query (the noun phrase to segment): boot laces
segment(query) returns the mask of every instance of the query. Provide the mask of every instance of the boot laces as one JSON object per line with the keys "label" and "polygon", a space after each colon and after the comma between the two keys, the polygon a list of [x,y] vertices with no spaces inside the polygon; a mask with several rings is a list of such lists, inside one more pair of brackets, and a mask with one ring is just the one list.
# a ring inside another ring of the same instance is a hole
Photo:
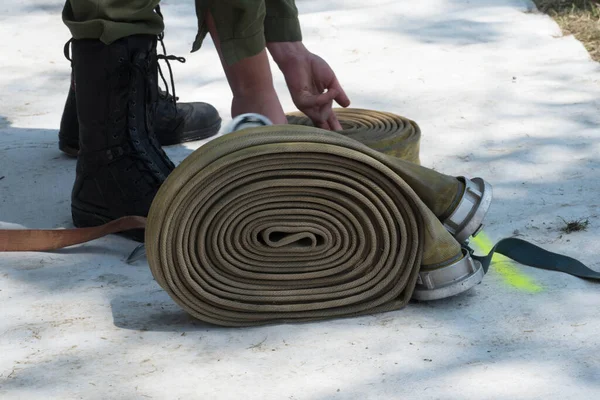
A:
{"label": "boot laces", "polygon": [[[154,163],[145,149],[139,153],[134,151],[128,155],[134,163],[127,168],[130,169],[135,167],[138,171],[148,173],[154,178],[151,186],[156,187],[160,186],[164,177],[164,173],[160,170],[159,166]],[[156,84],[150,74],[151,63],[148,58],[145,63],[131,63],[130,66],[133,75],[130,81],[130,85],[135,85],[136,80],[140,78],[144,79],[146,90],[144,94],[146,104],[150,104],[154,103],[154,107],[156,107],[155,103],[156,99],[153,99],[152,91],[150,87]],[[146,113],[147,123],[146,127],[148,139],[153,147],[166,158],[167,157],[158,143],[155,137],[153,130],[155,109],[147,109]],[[132,139],[130,136],[129,140],[133,143],[134,147],[139,144],[139,139]],[[136,117],[130,112],[135,108],[135,104],[133,107],[128,107],[130,113],[129,118]],[[123,100],[127,101],[127,97]],[[151,189],[149,193],[153,193]],[[129,88],[132,90],[133,86]],[[139,120],[137,123],[141,123]]]}
{"label": "boot laces", "polygon": [[[168,55],[166,49],[164,42],[164,32],[161,32],[157,37],[159,42],[160,42],[163,54],[158,54],[157,57],[158,60],[164,60],[167,66],[169,73],[170,81],[173,94],[172,93],[172,97],[169,92],[169,87],[166,79],[161,68],[160,63],[158,63],[158,71],[161,78],[165,86],[166,94],[165,98],[169,101],[172,101],[176,107],[178,98],[176,95],[176,91],[174,82],[174,78],[171,65],[170,65],[169,61],[176,61],[182,63],[186,62],[186,58],[173,55]],[[156,12],[163,20],[164,18],[158,4],[155,9]]]}

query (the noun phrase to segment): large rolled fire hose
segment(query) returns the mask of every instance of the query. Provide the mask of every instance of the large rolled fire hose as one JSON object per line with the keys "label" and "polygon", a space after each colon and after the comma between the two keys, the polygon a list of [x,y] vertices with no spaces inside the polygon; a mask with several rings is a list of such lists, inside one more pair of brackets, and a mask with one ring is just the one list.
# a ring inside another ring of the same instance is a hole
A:
{"label": "large rolled fire hose", "polygon": [[[446,297],[450,291],[462,291],[482,281],[482,269],[442,223],[459,208],[465,193],[465,180],[441,174],[418,165],[420,130],[414,122],[391,114],[364,110],[337,110],[338,116],[345,130],[338,134],[306,126],[308,119],[290,116],[291,125],[255,127],[231,133],[209,143],[186,158],[161,187],[149,214],[145,240],[149,265],[156,280],[178,304],[198,319],[221,325],[240,326],[279,321],[308,320],[365,314],[402,308],[416,294],[423,298]],[[455,269],[459,273],[438,287],[439,274],[452,275]]]}
{"label": "large rolled fire hose", "polygon": [[[206,144],[186,158],[165,181],[154,200],[146,223],[145,244],[149,266],[156,281],[183,309],[200,320],[223,326],[246,326],[287,321],[301,321],[361,315],[400,309],[411,299],[430,300],[448,297],[468,290],[481,281],[489,265],[492,253],[485,257],[476,257],[468,247],[468,238],[478,232],[491,201],[491,187],[481,179],[448,176],[419,165],[420,130],[415,122],[392,114],[365,110],[345,109],[336,111],[344,130],[338,133],[316,129],[301,115],[289,115],[290,125],[266,126],[260,119],[241,124],[243,129],[229,133]],[[599,274],[573,259],[551,253],[517,239],[507,239],[497,244],[496,251],[536,267],[561,271],[586,278],[599,279]],[[36,249],[57,247],[78,242],[61,239],[57,231],[31,231],[27,237],[0,231],[0,250],[25,250],[28,243],[38,242]],[[127,217],[102,232],[122,230],[130,222],[131,229],[140,227],[140,219]],[[53,233],[53,243],[41,247],[44,235]],[[91,227],[86,239],[99,236]]]}

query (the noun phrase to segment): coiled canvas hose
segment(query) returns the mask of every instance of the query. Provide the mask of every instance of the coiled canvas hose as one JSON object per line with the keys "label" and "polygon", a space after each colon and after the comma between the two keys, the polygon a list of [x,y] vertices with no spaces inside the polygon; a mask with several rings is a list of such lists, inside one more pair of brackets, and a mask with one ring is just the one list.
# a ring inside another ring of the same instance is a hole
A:
{"label": "coiled canvas hose", "polygon": [[462,183],[457,179],[420,166],[418,159],[420,131],[414,122],[392,114],[365,110],[335,110],[345,131],[334,133],[303,125],[308,121],[298,115],[289,117],[291,125],[254,128],[228,134],[212,141],[191,154],[176,168],[163,185],[154,201],[148,218],[145,237],[148,262],[156,280],[182,308],[198,319],[223,326],[246,326],[282,321],[300,321],[366,314],[402,308],[411,298],[420,268],[438,268],[462,258],[461,247],[439,221],[452,210],[461,195]]}

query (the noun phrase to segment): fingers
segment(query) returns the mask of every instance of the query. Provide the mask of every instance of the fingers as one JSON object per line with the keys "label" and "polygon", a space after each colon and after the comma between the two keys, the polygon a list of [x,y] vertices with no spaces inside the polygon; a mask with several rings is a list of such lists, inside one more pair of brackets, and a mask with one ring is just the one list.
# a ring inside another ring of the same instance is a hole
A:
{"label": "fingers", "polygon": [[332,131],[341,131],[342,127],[335,113],[331,110],[330,111],[330,115],[327,122]]}
{"label": "fingers", "polygon": [[328,109],[312,110],[312,112],[308,111],[304,113],[312,120],[314,125],[319,128],[329,130],[337,131],[341,131],[342,127],[334,111],[329,106]]}
{"label": "fingers", "polygon": [[316,101],[317,105],[321,107],[326,105],[327,103],[331,103],[335,100],[340,106],[344,107],[348,107],[350,104],[350,100],[335,77],[332,82],[327,89],[327,92],[323,93],[318,96]]}
{"label": "fingers", "polygon": [[331,130],[331,128],[328,122],[328,121],[317,122],[315,123],[314,121],[312,122],[316,124],[314,125],[321,129],[327,130]]}
{"label": "fingers", "polygon": [[[328,128],[322,128],[324,129],[328,129],[336,131],[342,130],[342,127],[338,120],[337,116],[332,109],[332,104],[333,100],[340,97],[340,92],[336,89],[331,89],[325,93],[319,96],[316,101],[317,105],[320,109],[320,113],[323,121],[327,121],[323,124],[328,126]],[[344,92],[343,97],[347,98]]]}
{"label": "fingers", "polygon": [[318,107],[322,107],[332,103],[334,99],[338,96],[338,91],[334,89],[329,89],[328,91],[317,96],[316,101],[315,99],[316,104]]}
{"label": "fingers", "polygon": [[314,125],[322,129],[338,131],[343,129],[336,115],[332,109],[332,103],[335,98],[339,96],[339,92],[335,89],[331,89],[326,92],[311,98],[310,101],[306,101],[304,111],[307,116],[312,120]]}
{"label": "fingers", "polygon": [[341,86],[337,78],[334,78],[334,79],[331,85],[330,91],[334,89],[337,93],[337,95],[334,99],[340,106],[344,107],[348,107],[351,103],[350,100]]}

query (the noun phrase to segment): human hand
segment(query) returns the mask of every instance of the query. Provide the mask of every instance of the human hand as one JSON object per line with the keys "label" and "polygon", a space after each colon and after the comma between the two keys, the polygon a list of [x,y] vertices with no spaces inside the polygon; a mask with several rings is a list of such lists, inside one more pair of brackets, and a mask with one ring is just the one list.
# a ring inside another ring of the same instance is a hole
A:
{"label": "human hand", "polygon": [[350,106],[350,101],[337,79],[335,74],[329,65],[320,57],[310,52],[299,42],[282,42],[280,43],[269,43],[268,48],[275,61],[278,65],[284,76],[293,101],[297,108],[309,117],[317,127],[329,130],[342,130],[341,125],[332,109],[333,101],[344,107]]}

